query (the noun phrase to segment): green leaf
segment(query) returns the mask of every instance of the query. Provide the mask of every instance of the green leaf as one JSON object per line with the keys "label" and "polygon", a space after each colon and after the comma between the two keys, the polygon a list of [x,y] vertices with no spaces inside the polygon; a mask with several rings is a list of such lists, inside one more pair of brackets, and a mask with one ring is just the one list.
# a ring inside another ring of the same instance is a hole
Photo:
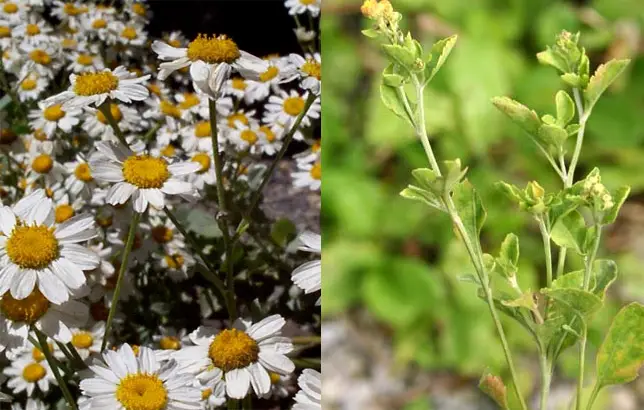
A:
{"label": "green leaf", "polygon": [[614,261],[606,259],[599,259],[594,262],[592,271],[594,280],[595,282],[592,287],[592,292],[603,300],[605,299],[606,292],[608,288],[617,278],[618,270],[616,263]]}
{"label": "green leaf", "polygon": [[457,40],[457,35],[454,35],[438,41],[432,47],[432,56],[438,55],[438,58],[433,58],[427,62],[425,69],[425,84],[430,82],[445,62],[452,50]]}
{"label": "green leaf", "polygon": [[507,399],[507,390],[501,378],[490,373],[486,371],[482,376],[479,382],[479,388],[488,396],[497,403],[498,406],[503,410],[509,409]]}
{"label": "green leaf", "polygon": [[390,86],[383,83],[380,87],[380,94],[384,105],[391,111],[396,115],[404,120],[408,123],[413,127],[414,125],[413,119],[411,118],[405,109],[404,103],[401,94],[402,92],[399,88]]}
{"label": "green leaf", "polygon": [[593,313],[601,307],[602,303],[601,299],[594,294],[580,289],[565,288],[559,289],[560,288],[553,289],[545,288],[541,290],[541,292],[552,299],[564,305],[578,315],[583,317]]}
{"label": "green leaf", "polygon": [[192,209],[183,207],[177,210],[177,217],[184,225],[186,229],[206,238],[214,238],[221,237],[222,233],[218,226],[218,224],[213,214],[204,210],[205,209],[198,208]]}
{"label": "green leaf", "polygon": [[568,137],[568,133],[565,129],[558,125],[542,124],[539,129],[538,134],[539,140],[543,142],[545,146],[546,145],[550,145],[556,147],[560,147],[565,141]]}
{"label": "green leaf", "polygon": [[635,379],[638,375],[638,370],[644,362],[644,307],[638,303],[631,303],[619,311],[613,320],[607,335],[598,352],[596,365],[597,385],[603,387],[608,385],[626,383]]}
{"label": "green leaf", "polygon": [[507,235],[502,243],[500,251],[500,259],[509,264],[513,266],[518,266],[519,254],[519,239],[515,234],[511,233]]}
{"label": "green leaf", "polygon": [[382,80],[383,78],[383,83],[388,86],[394,87],[398,87],[402,86],[405,79],[403,76],[396,74],[384,74],[383,72]]}
{"label": "green leaf", "polygon": [[5,95],[0,99],[0,111],[5,109],[4,108],[11,102],[11,98],[9,94]]}
{"label": "green leaf", "polygon": [[537,135],[541,124],[538,116],[536,112],[523,105],[522,104],[507,97],[493,97],[492,102],[498,109],[509,117],[518,125],[527,132],[533,136]]}
{"label": "green leaf", "polygon": [[384,51],[394,62],[407,69],[411,70],[413,66],[416,59],[414,55],[414,52],[405,47],[398,45],[384,44],[382,47]]}
{"label": "green leaf", "polygon": [[437,195],[429,191],[427,191],[412,185],[410,185],[401,191],[400,195],[405,198],[422,202],[429,206],[442,211],[446,212],[447,211]]}
{"label": "green leaf", "polygon": [[586,112],[590,111],[602,94],[624,70],[630,61],[631,60],[626,59],[622,60],[611,60],[606,63],[599,66],[590,80],[584,92],[584,95],[586,103]]}
{"label": "green leaf", "polygon": [[278,244],[282,246],[286,246],[290,241],[294,239],[297,234],[297,229],[292,221],[286,218],[282,218],[277,221],[272,225],[270,234],[272,239]]}
{"label": "green leaf", "polygon": [[533,292],[529,290],[523,293],[519,298],[513,300],[503,301],[502,302],[505,306],[512,307],[520,307],[528,309],[533,310],[537,309],[537,305],[535,301]]}
{"label": "green leaf", "polygon": [[578,211],[573,211],[562,218],[561,217],[551,230],[551,238],[558,246],[573,249],[579,254],[583,253],[585,239],[587,230],[584,219]]}
{"label": "green leaf", "polygon": [[563,73],[566,73],[568,70],[567,62],[563,57],[554,52],[554,50],[548,47],[547,50],[537,53],[537,58],[540,63],[545,65],[549,65],[556,68]]}
{"label": "green leaf", "polygon": [[556,105],[557,119],[558,123],[562,128],[566,125],[574,118],[575,114],[575,109],[574,102],[567,92],[562,90],[556,93]]}
{"label": "green leaf", "polygon": [[453,199],[455,207],[458,211],[468,236],[472,244],[478,244],[480,232],[485,221],[486,217],[486,212],[479,196],[470,182],[466,180],[454,187],[453,194]]}
{"label": "green leaf", "polygon": [[623,186],[618,189],[612,195],[612,197],[614,204],[606,213],[603,218],[602,222],[604,225],[611,224],[615,221],[622,206],[626,200],[630,192],[630,186]]}
{"label": "green leaf", "polygon": [[381,33],[377,30],[372,28],[370,29],[366,29],[361,31],[361,33],[367,37],[372,38],[377,38],[380,34]]}
{"label": "green leaf", "polygon": [[583,80],[582,79],[579,75],[571,73],[566,73],[561,75],[561,79],[568,85],[574,88],[582,88],[584,84]]}

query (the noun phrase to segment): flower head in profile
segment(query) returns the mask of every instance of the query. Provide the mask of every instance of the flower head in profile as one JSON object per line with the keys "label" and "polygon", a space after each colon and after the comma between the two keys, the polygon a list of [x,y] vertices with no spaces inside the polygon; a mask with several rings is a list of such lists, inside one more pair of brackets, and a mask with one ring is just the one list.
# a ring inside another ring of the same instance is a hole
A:
{"label": "flower head in profile", "polygon": [[139,347],[136,355],[130,345],[125,344],[117,351],[108,350],[103,353],[104,363],[97,362],[89,367],[94,375],[81,381],[80,388],[83,396],[79,401],[80,410],[113,410],[117,409],[156,410],[200,410],[201,391],[193,386],[194,379],[188,374],[178,374],[178,364],[173,361],[167,361],[162,364],[157,360],[153,350],[146,347]]}
{"label": "flower head in profile", "polygon": [[[292,274],[292,279],[295,285],[302,289],[307,294],[321,290],[321,260],[318,260],[307,262],[295,269]],[[321,235],[310,232],[303,232],[297,239],[301,244],[298,250],[320,254],[321,252]],[[320,300],[316,302],[319,304]]]}
{"label": "flower head in profile", "polygon": [[301,390],[296,394],[295,399],[296,403],[292,409],[295,410],[321,410],[321,396],[322,388],[321,373],[312,369],[304,369],[298,380],[298,384]]}
{"label": "flower head in profile", "polygon": [[0,208],[0,277],[0,295],[8,291],[13,299],[22,300],[30,296],[35,289],[39,290],[47,301],[59,304],[68,300],[71,293],[80,289],[87,282],[83,271],[95,269],[100,261],[96,253],[79,244],[95,237],[97,233],[94,227],[94,218],[89,214],[75,216],[60,224],[56,224],[54,207],[51,199],[47,198],[44,190],[39,189],[20,200],[12,207],[4,206]]}
{"label": "flower head in profile", "polygon": [[152,47],[153,51],[158,54],[159,59],[166,61],[160,64],[159,79],[164,80],[173,72],[182,68],[190,66],[190,72],[195,88],[216,100],[224,83],[229,77],[232,70],[234,69],[246,77],[258,78],[259,74],[265,70],[265,63],[260,59],[238,48],[237,44],[230,38],[224,35],[214,36],[208,36],[201,34],[184,48],[178,48],[158,40],[153,42]]}
{"label": "flower head in profile", "polygon": [[111,142],[97,142],[96,147],[98,153],[90,158],[90,166],[92,174],[97,180],[113,183],[106,195],[106,202],[112,205],[120,205],[125,203],[132,197],[134,210],[140,213],[145,212],[149,204],[156,208],[160,209],[165,206],[165,195],[190,194],[194,189],[192,184],[179,178],[198,171],[202,166],[198,163],[193,161],[169,163],[165,158],[152,156],[144,152],[135,152],[119,143]]}
{"label": "flower head in profile", "polygon": [[271,379],[269,372],[286,375],[294,372],[294,363],[285,355],[293,350],[293,346],[289,338],[281,336],[281,330],[286,321],[279,315],[272,315],[254,324],[237,321],[232,329],[225,329],[215,334],[211,328],[200,327],[190,335],[192,342],[196,345],[183,348],[171,356],[182,365],[182,372],[197,375],[200,380],[209,380],[224,377],[227,395],[232,398],[239,399],[243,398],[248,394],[250,387],[259,396],[267,394],[271,387]]}
{"label": "flower head in profile", "polygon": [[109,98],[126,103],[145,100],[149,95],[149,90],[142,83],[150,78],[149,74],[141,77],[137,77],[122,65],[113,70],[106,69],[102,71],[70,75],[70,86],[68,90],[48,98],[43,102],[45,106],[57,104],[62,104],[63,108],[80,108],[92,105],[99,106]]}

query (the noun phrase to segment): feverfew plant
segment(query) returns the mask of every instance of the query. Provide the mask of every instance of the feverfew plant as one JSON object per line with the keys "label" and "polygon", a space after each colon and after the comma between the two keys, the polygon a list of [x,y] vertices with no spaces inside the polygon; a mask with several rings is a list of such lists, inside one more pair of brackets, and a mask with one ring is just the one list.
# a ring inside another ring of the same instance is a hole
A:
{"label": "feverfew plant", "polygon": [[[584,395],[586,350],[589,323],[603,304],[609,287],[617,278],[617,266],[613,260],[597,258],[603,228],[614,222],[630,190],[629,186],[606,188],[596,167],[581,180],[575,180],[575,172],[582,150],[586,125],[599,98],[627,66],[629,60],[609,60],[591,73],[589,59],[579,41],[579,34],[561,32],[554,45],[536,55],[540,63],[551,66],[558,71],[565,87],[554,95],[554,113],[539,113],[507,97],[494,97],[492,103],[524,130],[561,180],[561,190],[547,193],[536,181],[528,182],[524,189],[502,181],[496,186],[533,219],[541,232],[545,257],[546,286],[541,289],[523,289],[519,284],[519,238],[510,232],[503,241],[498,255],[485,254],[479,236],[486,219],[486,211],[475,188],[466,178],[467,169],[459,159],[439,161],[434,154],[425,128],[424,89],[446,61],[457,40],[456,36],[437,41],[428,52],[409,33],[405,33],[398,27],[402,16],[394,10],[389,0],[366,0],[360,10],[373,22],[373,27],[362,32],[378,41],[389,62],[382,75],[381,96],[384,104],[413,128],[425,151],[430,167],[412,170],[414,182],[401,192],[402,197],[418,201],[447,214],[466,248],[476,273],[467,278],[478,286],[478,296],[487,304],[501,342],[509,370],[514,397],[509,397],[504,380],[488,372],[481,377],[480,388],[503,409],[509,409],[512,402],[524,410],[528,407],[519,386],[515,364],[500,317],[503,313],[518,322],[533,339],[541,370],[540,409],[547,410],[551,379],[555,365],[567,349],[577,350],[579,368],[576,393],[569,403],[577,409],[591,409],[600,390],[606,386],[633,381],[644,358],[644,306],[634,303],[625,306],[616,315],[597,354],[595,374],[591,394]],[[571,253],[583,259],[583,269],[570,272],[566,262]]]}
{"label": "feverfew plant", "polygon": [[[302,53],[259,57],[245,51],[227,33],[205,32],[187,40],[178,30],[155,39],[146,31],[152,12],[144,0],[123,0],[118,2],[13,0],[0,3],[0,174],[0,402],[12,402],[12,408],[97,410],[248,409],[267,407],[320,409],[319,356],[320,236],[304,228],[315,221],[292,221],[269,215],[264,197],[272,184],[284,181],[278,189],[309,195],[320,191],[321,153],[319,137],[321,66],[317,25],[319,1],[285,1],[281,12],[292,14]],[[283,169],[284,177],[274,178],[276,169]],[[294,149],[300,151],[290,158],[285,155]]]}

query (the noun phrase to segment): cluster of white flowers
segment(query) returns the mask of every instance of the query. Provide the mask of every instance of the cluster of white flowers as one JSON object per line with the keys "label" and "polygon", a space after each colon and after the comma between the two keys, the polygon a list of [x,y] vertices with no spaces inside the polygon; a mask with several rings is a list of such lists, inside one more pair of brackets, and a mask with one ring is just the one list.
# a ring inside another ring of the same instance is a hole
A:
{"label": "cluster of white flowers", "polygon": [[[204,34],[190,40],[177,31],[155,41],[145,30],[152,13],[144,1],[99,2],[46,0],[0,0],[1,85],[12,99],[0,118],[0,273],[0,349],[10,363],[3,370],[1,401],[13,400],[13,409],[54,409],[52,397],[70,399],[67,384],[77,385],[74,402],[79,409],[113,410],[213,409],[252,394],[259,398],[294,395],[286,386],[294,383],[293,341],[282,334],[287,319],[267,310],[259,318],[251,308],[241,312],[254,318],[254,323],[243,319],[210,325],[204,313],[198,328],[189,331],[168,326],[148,330],[147,347],[126,343],[113,330],[129,320],[121,302],[139,298],[141,283],[165,276],[184,290],[169,297],[181,298],[189,293],[212,296],[203,287],[185,288],[200,262],[223,266],[227,257],[213,254],[201,261],[203,249],[190,248],[190,236],[175,222],[172,211],[186,204],[216,209],[221,189],[250,197],[265,173],[268,163],[282,157],[291,139],[305,149],[294,156],[293,187],[319,192],[321,184],[321,145],[319,141],[321,58],[312,45],[318,35],[312,27],[295,31],[308,53],[260,58],[239,49],[234,39],[223,34]],[[320,373],[306,369],[298,379],[301,390],[292,400],[295,409],[320,409]],[[292,272],[293,286],[308,293],[320,291],[320,260],[305,263]],[[320,0],[285,0],[285,14],[319,16]],[[305,231],[295,243],[303,251],[320,253],[320,236]],[[225,308],[227,300],[217,300],[209,312]]]}

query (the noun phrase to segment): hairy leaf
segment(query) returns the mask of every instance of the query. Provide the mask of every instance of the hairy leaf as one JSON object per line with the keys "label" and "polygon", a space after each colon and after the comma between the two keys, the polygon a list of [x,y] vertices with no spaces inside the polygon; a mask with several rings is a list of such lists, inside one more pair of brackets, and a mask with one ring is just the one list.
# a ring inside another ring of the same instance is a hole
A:
{"label": "hairy leaf", "polygon": [[625,59],[623,60],[611,60],[606,63],[599,66],[590,80],[584,92],[584,96],[586,101],[586,109],[587,111],[591,109],[599,99],[602,94],[624,70],[631,60]]}

